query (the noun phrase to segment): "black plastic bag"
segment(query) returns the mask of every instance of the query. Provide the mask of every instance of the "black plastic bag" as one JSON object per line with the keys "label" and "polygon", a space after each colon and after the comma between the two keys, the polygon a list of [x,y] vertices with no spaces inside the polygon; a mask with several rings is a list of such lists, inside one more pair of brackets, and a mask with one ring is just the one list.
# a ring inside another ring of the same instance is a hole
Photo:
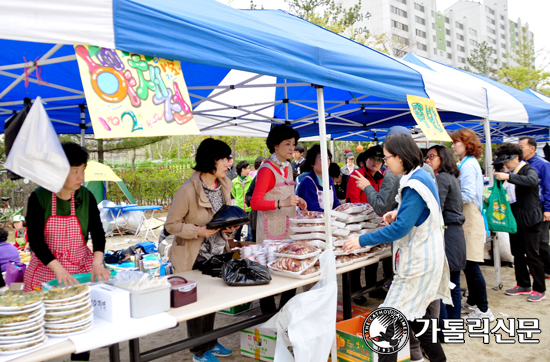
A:
{"label": "black plastic bag", "polygon": [[231,253],[227,253],[213,256],[204,262],[197,265],[199,270],[204,274],[209,275],[216,277],[221,278],[222,272],[222,268],[225,263],[232,259],[234,253],[230,252]]}
{"label": "black plastic bag", "polygon": [[206,225],[208,229],[223,229],[229,227],[240,226],[251,222],[246,212],[242,209],[236,206],[223,205],[216,213],[213,217],[211,221]]}
{"label": "black plastic bag", "polygon": [[[12,146],[29,112],[32,105],[30,98],[24,98],[24,106],[22,110],[13,115],[5,121],[4,131],[5,137],[5,151],[6,159],[9,154]],[[23,178],[9,170],[8,169],[7,177],[11,180],[17,180]]]}
{"label": "black plastic bag", "polygon": [[269,284],[272,278],[266,266],[260,264],[249,260],[250,259],[233,259],[224,264],[222,271],[222,278],[229,286],[239,286],[256,285]]}

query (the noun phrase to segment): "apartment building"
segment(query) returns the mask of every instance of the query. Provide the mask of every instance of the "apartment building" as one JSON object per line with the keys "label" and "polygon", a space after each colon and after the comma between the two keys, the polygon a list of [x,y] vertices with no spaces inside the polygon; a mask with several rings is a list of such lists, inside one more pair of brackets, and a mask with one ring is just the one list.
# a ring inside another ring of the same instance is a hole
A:
{"label": "apartment building", "polygon": [[[463,67],[467,65],[466,59],[479,44],[485,41],[493,48],[492,58],[496,69],[509,65],[514,65],[512,60],[507,57],[507,53],[513,53],[513,49],[518,46],[525,25],[527,38],[532,39],[533,33],[528,30],[528,25],[522,23],[521,19],[514,21],[508,19],[507,0],[492,0],[485,3],[465,0],[458,1],[444,11],[438,11],[435,0],[361,0],[361,14],[354,30],[358,35],[368,31],[372,34],[387,34],[391,37],[392,55],[401,57],[409,52],[457,67]],[[342,0],[344,7],[349,7],[357,3],[357,0]]]}

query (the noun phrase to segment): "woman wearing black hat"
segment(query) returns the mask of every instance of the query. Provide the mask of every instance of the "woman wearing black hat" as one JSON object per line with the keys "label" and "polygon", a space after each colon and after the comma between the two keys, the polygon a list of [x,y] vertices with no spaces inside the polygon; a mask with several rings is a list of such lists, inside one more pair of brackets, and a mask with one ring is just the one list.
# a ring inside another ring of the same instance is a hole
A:
{"label": "woman wearing black hat", "polygon": [[[527,301],[536,302],[546,298],[545,291],[545,280],[543,263],[539,251],[541,240],[540,232],[543,215],[539,205],[539,194],[538,175],[535,169],[523,160],[523,152],[517,144],[503,143],[495,151],[497,158],[494,163],[502,163],[511,173],[495,172],[496,180],[507,181],[512,187],[507,188],[512,211],[517,223],[517,233],[510,235],[510,245],[514,259],[515,273],[517,286],[511,289],[506,290],[506,294],[511,295],[528,294]],[[533,288],[531,289],[530,271],[533,278]]]}
{"label": "woman wearing black hat", "polygon": [[[358,181],[359,179],[366,178],[373,187],[378,191],[384,177],[380,172],[380,170],[383,164],[383,152],[381,146],[373,146],[364,153],[365,162],[364,167],[355,171],[349,176]],[[349,201],[355,203],[368,203],[368,199],[363,189],[357,186],[356,182],[348,182],[346,196]]]}

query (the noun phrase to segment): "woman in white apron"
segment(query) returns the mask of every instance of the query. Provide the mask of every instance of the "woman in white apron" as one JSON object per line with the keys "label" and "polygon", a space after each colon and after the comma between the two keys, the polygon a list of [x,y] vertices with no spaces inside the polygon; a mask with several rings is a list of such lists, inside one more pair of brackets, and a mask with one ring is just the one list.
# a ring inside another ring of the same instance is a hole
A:
{"label": "woman in white apron", "polygon": [[[307,151],[306,160],[303,164],[312,169],[300,184],[297,190],[297,195],[304,199],[308,206],[308,211],[324,211],[324,198],[328,197],[330,201],[331,207],[333,209],[340,206],[340,202],[337,198],[333,179],[329,177],[329,192],[324,192],[322,185],[322,163],[320,145],[316,144]],[[328,164],[330,167],[332,155],[328,150]]]}
{"label": "woman in white apron", "polygon": [[[423,329],[424,323],[415,321],[426,316],[428,306],[440,298],[446,305],[451,303],[449,283],[449,270],[445,253],[443,231],[444,224],[440,209],[438,192],[434,181],[430,175],[421,168],[423,155],[411,137],[407,135],[398,134],[390,137],[384,142],[385,163],[395,175],[402,175],[398,194],[396,198],[399,204],[398,209],[384,214],[384,221],[390,225],[376,232],[365,234],[347,241],[344,246],[345,251],[349,252],[364,246],[393,242],[393,254],[394,276],[391,287],[384,302],[380,307],[390,307],[398,310],[405,315],[412,330],[417,334]],[[432,343],[432,326],[419,338],[422,347],[432,362],[446,361],[445,355],[439,343]],[[387,355],[379,355],[379,361],[397,361],[397,353]]]}
{"label": "woman in white apron", "polygon": [[[256,242],[262,245],[264,240],[279,240],[288,239],[290,223],[288,219],[296,217],[296,207],[299,206],[303,210],[307,209],[307,205],[303,199],[295,194],[292,168],[289,160],[293,158],[293,153],[300,136],[298,132],[288,125],[278,125],[271,130],[266,141],[266,145],[272,154],[258,170],[254,192],[250,203],[252,210],[257,210]],[[262,312],[276,311],[274,297],[268,297],[260,300]],[[295,289],[284,292],[281,297],[280,308],[295,295]]]}
{"label": "woman in white apron", "polygon": [[466,243],[466,253],[467,261],[464,271],[468,289],[468,298],[462,302],[462,313],[468,313],[468,318],[487,318],[493,322],[495,318],[488,306],[486,283],[478,263],[484,261],[483,253],[486,236],[485,225],[481,211],[483,201],[482,197],[484,184],[482,171],[477,159],[481,156],[483,148],[477,135],[472,130],[464,128],[454,132],[450,135],[453,141],[452,147],[454,155],[458,157],[460,173],[459,178],[463,202],[463,211],[465,218],[463,226]]}

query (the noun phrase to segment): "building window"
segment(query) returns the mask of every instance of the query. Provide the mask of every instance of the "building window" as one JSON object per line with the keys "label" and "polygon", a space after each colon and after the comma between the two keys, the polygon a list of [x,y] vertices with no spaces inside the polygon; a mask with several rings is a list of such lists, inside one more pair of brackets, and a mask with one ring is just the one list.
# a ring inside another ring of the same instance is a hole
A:
{"label": "building window", "polygon": [[507,66],[507,64],[506,63],[502,63],[502,67],[506,68]]}
{"label": "building window", "polygon": [[393,40],[399,43],[404,45],[409,46],[409,39],[398,35],[396,34],[392,34],[392,36]]}
{"label": "building window", "polygon": [[391,12],[400,16],[407,17],[407,12],[403,10],[393,6],[391,6],[390,9]]}
{"label": "building window", "polygon": [[461,63],[465,63],[465,58],[461,57],[458,57],[458,61]]}
{"label": "building window", "polygon": [[500,29],[505,30],[505,25],[501,24],[500,25]]}
{"label": "building window", "polygon": [[422,37],[422,38],[426,38],[426,32],[422,31],[418,29],[416,29],[416,35]]}
{"label": "building window", "polygon": [[452,60],[452,54],[451,53],[447,53],[447,58]]}
{"label": "building window", "polygon": [[505,35],[503,34],[500,35],[501,39],[505,39]]}
{"label": "building window", "polygon": [[438,21],[439,20],[441,20],[441,16],[439,13],[437,16]]}
{"label": "building window", "polygon": [[457,33],[456,36],[458,40],[462,41],[464,40],[464,36],[460,34]]}
{"label": "building window", "polygon": [[496,31],[490,27],[488,25],[487,30],[488,32],[492,34],[496,34]]}
{"label": "building window", "polygon": [[420,24],[425,25],[425,19],[421,18],[422,17],[415,16],[415,21]]}
{"label": "building window", "polygon": [[451,47],[451,42],[450,41],[446,41],[446,43],[447,47]]}
{"label": "building window", "polygon": [[500,19],[504,21],[505,19],[503,15],[500,15]]}
{"label": "building window", "polygon": [[443,40],[442,39],[438,39],[439,44],[443,44]]}
{"label": "building window", "polygon": [[498,64],[498,60],[496,59],[494,59],[494,64]]}
{"label": "building window", "polygon": [[427,51],[427,47],[426,45],[421,43],[417,43],[417,48],[424,51]]}
{"label": "building window", "polygon": [[433,49],[434,55],[437,55],[437,49]]}
{"label": "building window", "polygon": [[434,10],[431,10],[431,16],[434,17],[435,13],[434,14]]}
{"label": "building window", "polygon": [[408,33],[408,26],[399,22],[392,20],[391,23],[392,23],[392,27],[396,28],[400,30],[407,31]]}
{"label": "building window", "polygon": [[495,14],[494,10],[493,10],[487,6],[486,7],[486,11],[493,15]]}
{"label": "building window", "polygon": [[435,23],[432,23],[432,29],[435,30],[436,26],[435,28]]}
{"label": "building window", "polygon": [[476,41],[472,39],[470,39],[470,44],[474,46],[477,46],[478,45],[477,41]]}
{"label": "building window", "polygon": [[507,58],[507,57],[506,53],[503,53],[502,56],[503,58]]}
{"label": "building window", "polygon": [[449,24],[450,23],[450,19],[447,17],[445,17],[445,23]]}
{"label": "building window", "polygon": [[464,52],[465,50],[466,49],[462,46],[458,45],[457,48],[459,51]]}
{"label": "building window", "polygon": [[457,22],[455,22],[455,26],[459,29],[463,29],[463,25],[461,23]]}
{"label": "building window", "polygon": [[442,28],[440,27],[438,27],[438,32],[442,32]]}
{"label": "building window", "polygon": [[437,39],[435,35],[433,37],[433,41],[436,42],[437,42]]}
{"label": "building window", "polygon": [[497,44],[496,40],[493,39],[488,37],[487,40],[488,38],[489,43],[497,45],[495,44]]}
{"label": "building window", "polygon": [[515,42],[516,46],[520,47],[519,46],[519,42],[517,41]]}
{"label": "building window", "polygon": [[507,49],[506,48],[506,44],[502,43],[501,44],[501,48]]}
{"label": "building window", "polygon": [[469,28],[469,33],[473,35],[477,36],[477,31],[475,29]]}
{"label": "building window", "polygon": [[495,23],[495,22],[491,17],[487,16],[486,19],[487,17],[487,21],[494,25]]}
{"label": "building window", "polygon": [[496,49],[493,49],[493,54],[495,54],[496,56],[497,52]]}
{"label": "building window", "polygon": [[401,3],[406,4],[407,3],[406,0],[395,0]]}
{"label": "building window", "polygon": [[449,29],[445,29],[446,35],[449,35],[450,37],[451,33]]}
{"label": "building window", "polygon": [[421,5],[417,3],[414,4],[416,10],[418,10],[422,12],[424,12],[425,11],[424,6]]}

